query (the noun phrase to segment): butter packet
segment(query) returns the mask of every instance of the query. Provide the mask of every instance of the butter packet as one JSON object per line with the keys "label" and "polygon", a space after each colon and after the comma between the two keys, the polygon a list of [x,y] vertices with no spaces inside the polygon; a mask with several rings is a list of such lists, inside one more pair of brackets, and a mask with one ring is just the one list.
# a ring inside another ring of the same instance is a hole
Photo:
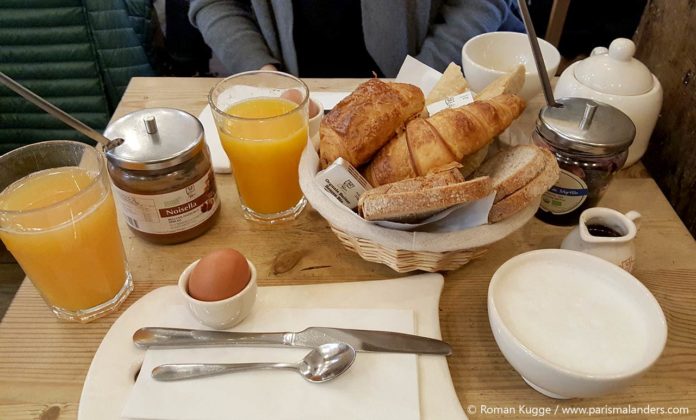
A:
{"label": "butter packet", "polygon": [[359,199],[364,192],[372,187],[364,177],[347,161],[339,157],[325,169],[317,173],[314,180],[319,184],[322,190],[326,195],[335,199],[342,204],[353,210],[357,208]]}

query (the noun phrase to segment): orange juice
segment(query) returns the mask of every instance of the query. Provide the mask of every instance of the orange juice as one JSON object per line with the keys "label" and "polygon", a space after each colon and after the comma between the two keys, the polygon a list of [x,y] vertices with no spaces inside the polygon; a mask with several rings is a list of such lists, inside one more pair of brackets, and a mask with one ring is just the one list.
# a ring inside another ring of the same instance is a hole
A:
{"label": "orange juice", "polygon": [[110,190],[93,185],[101,181],[84,169],[73,167],[63,167],[36,172],[17,181],[0,194],[0,210],[8,212],[4,224],[11,224],[12,229],[0,229],[0,238],[44,297],[50,304],[65,310],[74,311],[92,308],[113,299],[124,285],[126,278],[125,256],[116,220],[115,208]]}
{"label": "orange juice", "polygon": [[268,98],[250,99],[234,104],[227,109],[226,113],[236,118],[228,118],[223,126],[219,128],[222,145],[231,162],[240,196],[246,206],[257,213],[268,214],[283,212],[298,204],[302,197],[298,177],[298,167],[301,154],[307,142],[307,119],[306,112],[299,109],[296,103],[280,98]]}

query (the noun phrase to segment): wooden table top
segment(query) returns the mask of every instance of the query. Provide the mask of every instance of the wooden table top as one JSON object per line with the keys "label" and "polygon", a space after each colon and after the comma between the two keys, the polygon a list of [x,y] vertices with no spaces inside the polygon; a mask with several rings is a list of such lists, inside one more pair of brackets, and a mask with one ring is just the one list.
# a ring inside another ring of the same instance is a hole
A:
{"label": "wooden table top", "polygon": [[[558,247],[570,228],[548,226],[535,219],[505,240],[491,246],[487,254],[458,270],[445,274],[445,285],[440,304],[440,319],[443,338],[453,346],[453,354],[448,360],[455,387],[463,408],[473,407],[470,418],[500,418],[501,414],[490,414],[492,408],[513,408],[518,413],[509,417],[534,417],[531,413],[519,413],[520,403],[530,407],[626,407],[687,407],[693,417],[696,413],[696,244],[659,189],[640,163],[619,174],[600,204],[620,211],[637,210],[644,214],[638,236],[635,276],[649,288],[663,307],[669,327],[669,337],[663,355],[647,373],[626,390],[603,398],[563,401],[547,398],[528,387],[503,357],[495,344],[487,318],[486,297],[489,280],[496,269],[509,258],[533,249]],[[296,221],[280,226],[263,226],[243,220],[232,176],[216,175],[222,202],[222,212],[218,222],[207,234],[187,243],[170,246],[157,246],[138,239],[122,225],[124,244],[135,284],[134,292],[117,312],[86,325],[60,321],[53,316],[29,281],[23,283],[0,326],[0,419],[70,419],[76,417],[83,382],[93,356],[103,337],[116,318],[135,301],[155,288],[175,284],[179,274],[191,261],[215,249],[229,246],[238,249],[254,261],[259,271],[259,285],[284,285],[382,279],[400,276],[385,266],[364,261],[357,255],[343,249],[325,221],[309,206]],[[134,78],[131,82],[114,117],[145,107],[176,107],[197,115],[206,104],[206,96],[215,79]],[[312,90],[352,90],[359,80],[310,80],[308,84]],[[617,416],[598,414],[597,418],[612,418]],[[571,418],[579,415],[561,415],[560,410],[556,416]],[[482,406],[488,407],[488,414],[480,412]]]}

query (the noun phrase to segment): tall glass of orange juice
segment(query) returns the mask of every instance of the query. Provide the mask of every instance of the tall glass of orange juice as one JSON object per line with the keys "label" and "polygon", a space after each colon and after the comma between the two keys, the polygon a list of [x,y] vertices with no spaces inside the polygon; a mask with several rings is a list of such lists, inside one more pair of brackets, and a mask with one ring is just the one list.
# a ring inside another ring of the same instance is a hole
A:
{"label": "tall glass of orange juice", "polygon": [[58,318],[83,322],[88,322],[117,308],[126,298],[133,288],[117,223],[115,207],[103,156],[93,147],[74,141],[49,141],[26,146],[0,156],[0,238]]}
{"label": "tall glass of orange juice", "polygon": [[231,76],[218,83],[210,92],[209,100],[223,147],[230,160],[244,216],[251,220],[272,223],[297,217],[306,203],[299,186],[298,169],[301,154],[308,141],[308,112],[309,90],[301,80],[285,73],[265,71],[252,71]]}

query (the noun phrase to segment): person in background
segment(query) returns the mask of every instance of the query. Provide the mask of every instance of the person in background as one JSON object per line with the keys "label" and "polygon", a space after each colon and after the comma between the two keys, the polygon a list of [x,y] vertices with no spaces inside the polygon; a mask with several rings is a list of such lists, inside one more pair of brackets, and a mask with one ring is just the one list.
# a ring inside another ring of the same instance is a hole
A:
{"label": "person in background", "polygon": [[192,0],[189,15],[191,22],[199,28],[206,42],[228,70],[233,73],[258,69],[281,70],[303,77],[369,77],[373,74],[394,78],[407,54],[442,72],[450,62],[461,64],[461,48],[467,40],[481,33],[496,31],[525,32],[515,0],[294,0],[290,1],[240,0]]}

